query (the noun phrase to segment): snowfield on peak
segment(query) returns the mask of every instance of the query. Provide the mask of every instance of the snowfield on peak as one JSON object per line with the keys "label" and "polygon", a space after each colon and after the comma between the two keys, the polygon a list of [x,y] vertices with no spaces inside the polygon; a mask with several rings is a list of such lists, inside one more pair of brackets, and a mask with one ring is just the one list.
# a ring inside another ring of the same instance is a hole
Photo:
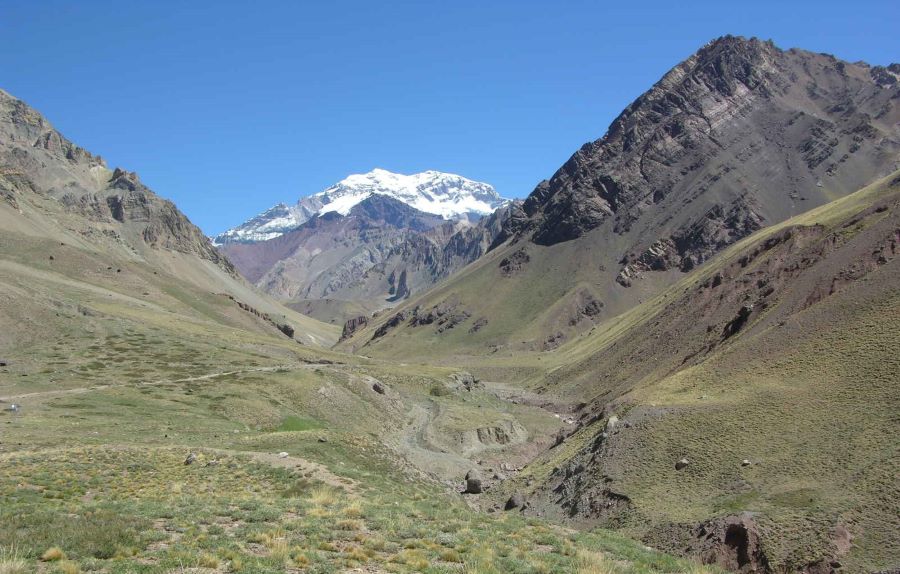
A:
{"label": "snowfield on peak", "polygon": [[310,219],[324,213],[335,212],[345,216],[358,204],[376,194],[388,196],[423,212],[438,215],[446,219],[476,219],[491,213],[508,202],[497,194],[492,185],[474,181],[458,175],[434,171],[427,171],[410,175],[399,174],[380,169],[375,169],[368,173],[351,175],[321,192],[302,198],[294,205],[279,204],[240,225],[213,238],[214,244],[259,242],[274,238],[295,229]]}

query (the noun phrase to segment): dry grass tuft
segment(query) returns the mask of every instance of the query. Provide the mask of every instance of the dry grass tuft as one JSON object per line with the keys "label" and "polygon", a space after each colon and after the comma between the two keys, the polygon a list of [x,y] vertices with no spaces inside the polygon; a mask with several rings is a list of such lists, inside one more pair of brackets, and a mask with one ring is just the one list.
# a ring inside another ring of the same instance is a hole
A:
{"label": "dry grass tuft", "polygon": [[199,557],[198,562],[198,566],[204,568],[217,569],[219,566],[219,561],[217,557],[213,555],[208,553],[204,553]]}
{"label": "dry grass tuft", "polygon": [[25,574],[28,570],[28,563],[23,559],[19,557],[17,549],[8,549],[0,548],[0,574]]}
{"label": "dry grass tuft", "polygon": [[51,562],[63,560],[66,558],[65,554],[60,548],[56,547],[51,547],[46,550],[41,556],[41,560],[45,562]]}
{"label": "dry grass tuft", "polygon": [[615,564],[606,559],[603,553],[599,552],[584,550],[579,550],[577,554],[576,569],[576,574],[616,574],[621,571],[616,568]]}

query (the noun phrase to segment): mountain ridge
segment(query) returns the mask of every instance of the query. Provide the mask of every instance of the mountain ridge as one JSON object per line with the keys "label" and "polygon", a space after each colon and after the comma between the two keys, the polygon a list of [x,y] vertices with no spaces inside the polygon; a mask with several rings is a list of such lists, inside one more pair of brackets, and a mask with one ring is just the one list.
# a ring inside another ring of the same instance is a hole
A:
{"label": "mountain ridge", "polygon": [[[896,566],[900,461],[896,442],[900,332],[900,70],[841,62],[827,55],[780,50],[771,43],[724,36],[675,67],[620,115],[603,138],[583,147],[523,203],[511,202],[475,222],[426,213],[393,196],[361,190],[333,200],[297,227],[267,241],[213,246],[183,214],[142,185],[136,174],[106,164],[62,137],[22,103],[0,99],[0,370],[9,436],[0,486],[10,504],[0,517],[0,541],[14,541],[35,564],[61,559],[63,569],[143,566],[156,572],[197,565],[205,570],[363,569],[417,571],[459,566],[480,571],[709,571],[638,546],[604,545],[602,527],[620,528],[645,544],[736,572],[882,572]],[[295,309],[347,320],[335,346],[338,330],[288,310],[243,281],[236,268]],[[100,555],[88,544],[108,529],[123,535]],[[90,519],[83,535],[60,538],[55,525]],[[81,473],[92,480],[69,487]]]}
{"label": "mountain ridge", "polygon": [[[0,216],[4,253],[20,273],[35,274],[36,285],[48,280],[44,270],[23,269],[21,257],[40,246],[56,243],[58,250],[73,250],[68,259],[82,261],[82,268],[66,270],[71,281],[140,289],[141,280],[148,295],[158,293],[167,305],[184,305],[162,295],[167,289],[195,294],[184,312],[195,313],[216,307],[215,320],[251,326],[258,330],[274,332],[308,344],[328,345],[338,338],[332,327],[286,309],[252,288],[240,276],[229,260],[213,247],[210,241],[172,202],[160,197],[142,183],[137,174],[121,168],[109,169],[104,160],[70,141],[36,110],[6,92],[0,90]],[[30,310],[31,315],[23,318],[28,324],[47,317],[46,299],[19,305],[14,314]],[[49,257],[50,265],[65,266],[58,253]],[[191,305],[205,297],[211,297],[217,303],[206,302],[197,309]],[[165,290],[156,285],[161,280],[169,282]]]}
{"label": "mountain ridge", "polygon": [[[783,51],[770,42],[727,36],[711,42],[674,68],[614,120],[604,137],[582,146],[551,178],[539,184],[523,203],[514,207],[490,247],[495,256],[468,269],[464,277],[452,278],[410,306],[435,307],[451,296],[471,316],[488,320],[475,337],[457,340],[460,347],[435,344],[434,353],[457,351],[486,354],[497,348],[522,349],[549,348],[631,308],[751,233],[850,193],[900,168],[900,80],[895,82],[900,66],[881,67],[843,62],[833,57],[795,49]],[[358,334],[342,344],[387,348],[390,337],[360,342]],[[586,320],[580,311],[591,299],[603,304]],[[438,339],[458,339],[446,331]],[[533,284],[542,286],[541,297],[534,291]]]}
{"label": "mountain ridge", "polygon": [[446,220],[439,216],[422,212],[390,196],[374,194],[351,208],[345,216],[333,211],[315,217],[283,235],[263,242],[226,244],[219,247],[250,282],[293,307],[322,320],[336,311],[341,321],[359,316],[360,305],[370,313],[398,303],[438,282],[484,254],[500,229],[509,208],[503,207],[476,222]]}
{"label": "mountain ridge", "polygon": [[[612,122],[603,138],[584,144],[550,179],[540,183],[526,200],[516,224],[503,237],[530,235],[534,242],[546,245],[573,239],[611,219],[615,234],[627,233],[645,213],[707,170],[706,191],[719,189],[734,196],[730,206],[751,217],[761,217],[756,211],[770,206],[740,205],[741,194],[717,184],[729,171],[745,171],[750,182],[761,178],[749,176],[759,169],[757,149],[766,144],[751,130],[758,130],[796,158],[797,167],[772,168],[772,183],[795,201],[812,201],[825,177],[850,192],[860,184],[841,182],[840,171],[846,171],[845,161],[858,162],[869,153],[878,158],[895,157],[899,149],[896,106],[889,106],[891,89],[896,89],[899,68],[845,63],[831,56],[794,49],[782,51],[771,42],[725,35],[709,43],[665,74],[652,88],[637,98]],[[837,150],[831,144],[835,134],[853,137]],[[790,143],[787,132],[810,132]],[[887,135],[888,142],[873,141]]]}
{"label": "mountain ridge", "polygon": [[441,216],[446,220],[475,219],[488,215],[510,201],[499,196],[492,186],[457,175],[431,170],[409,175],[394,173],[378,168],[364,174],[352,174],[335,184],[318,193],[302,198],[294,205],[280,203],[240,225],[216,236],[213,241],[217,245],[232,243],[250,243],[272,239],[295,229],[313,217],[332,212],[347,215],[353,207],[373,195],[383,195],[400,201],[422,212]]}

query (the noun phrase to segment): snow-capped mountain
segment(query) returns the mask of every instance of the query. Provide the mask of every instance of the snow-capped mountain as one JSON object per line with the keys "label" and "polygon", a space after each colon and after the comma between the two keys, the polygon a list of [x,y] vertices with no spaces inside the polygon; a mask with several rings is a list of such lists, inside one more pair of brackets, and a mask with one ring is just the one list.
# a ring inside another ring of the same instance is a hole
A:
{"label": "snow-capped mountain", "polygon": [[347,215],[353,207],[373,195],[384,195],[402,202],[422,212],[441,216],[445,219],[476,219],[489,214],[509,201],[497,195],[492,185],[474,181],[458,175],[432,171],[408,175],[394,173],[381,169],[375,169],[369,173],[351,175],[323,191],[301,199],[294,205],[279,204],[240,225],[214,237],[214,244],[259,242],[274,238],[295,229],[313,217],[330,212]]}

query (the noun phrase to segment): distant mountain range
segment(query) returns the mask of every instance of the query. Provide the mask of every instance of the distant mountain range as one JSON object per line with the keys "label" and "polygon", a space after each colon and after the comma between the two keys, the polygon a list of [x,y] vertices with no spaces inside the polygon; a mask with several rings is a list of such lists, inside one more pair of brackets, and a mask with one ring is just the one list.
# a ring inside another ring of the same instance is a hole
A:
{"label": "distant mountain range", "polygon": [[517,204],[499,196],[492,186],[456,175],[430,171],[406,176],[378,169],[366,174],[351,175],[338,183],[291,206],[280,204],[214,239],[217,246],[250,282],[304,313],[333,322],[344,322],[390,306],[431,286],[482,255],[494,241],[511,206]]}
{"label": "distant mountain range", "polygon": [[217,236],[213,240],[216,245],[232,243],[249,243],[269,240],[295,229],[315,216],[331,213],[347,216],[356,205],[375,195],[385,196],[406,204],[423,213],[436,215],[447,220],[477,220],[509,202],[497,194],[491,185],[453,174],[431,171],[408,175],[399,174],[376,168],[368,173],[351,175],[321,192],[302,198],[294,206],[280,203],[240,225]]}

